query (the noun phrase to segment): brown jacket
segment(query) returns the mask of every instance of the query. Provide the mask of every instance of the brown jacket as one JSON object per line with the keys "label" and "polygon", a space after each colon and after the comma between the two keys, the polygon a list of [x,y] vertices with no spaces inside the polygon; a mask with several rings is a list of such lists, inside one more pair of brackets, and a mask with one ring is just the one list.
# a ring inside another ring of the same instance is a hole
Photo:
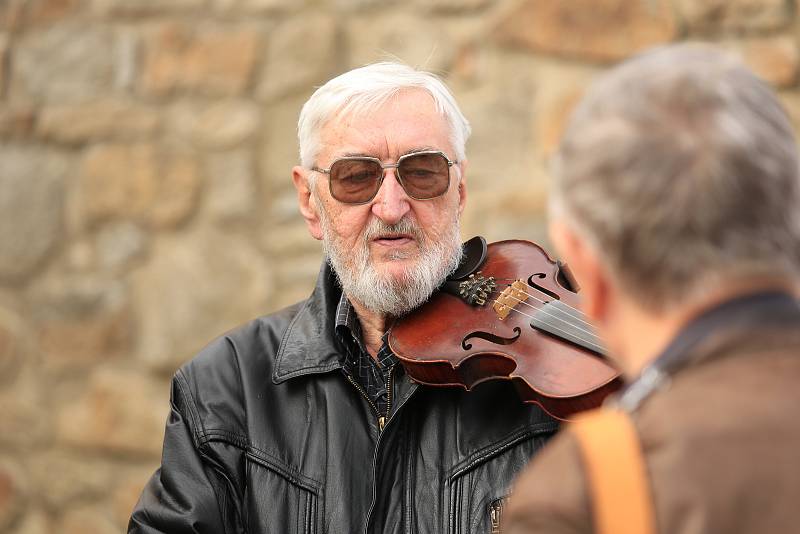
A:
{"label": "brown jacket", "polygon": [[[718,331],[692,350],[692,363],[674,374],[668,386],[652,395],[632,414],[643,448],[654,501],[657,527],[660,534],[755,534],[800,533],[800,313],[767,327]],[[540,453],[518,481],[504,512],[503,531],[508,534],[537,533],[593,533],[591,511],[577,444],[571,432],[563,432]]]}

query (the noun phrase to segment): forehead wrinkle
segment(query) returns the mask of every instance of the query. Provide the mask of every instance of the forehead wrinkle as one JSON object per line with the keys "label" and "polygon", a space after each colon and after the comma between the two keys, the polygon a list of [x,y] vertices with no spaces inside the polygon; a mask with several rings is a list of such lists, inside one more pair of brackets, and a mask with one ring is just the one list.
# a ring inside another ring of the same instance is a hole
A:
{"label": "forehead wrinkle", "polygon": [[392,154],[391,151],[388,133],[384,131],[384,137],[383,135],[384,140],[385,150],[385,154],[386,154],[390,156]]}
{"label": "forehead wrinkle", "polygon": [[[420,145],[403,152],[398,157],[422,152],[433,151],[446,151],[442,148],[431,145]],[[373,153],[358,151],[347,151],[337,157],[367,157],[380,159]]]}

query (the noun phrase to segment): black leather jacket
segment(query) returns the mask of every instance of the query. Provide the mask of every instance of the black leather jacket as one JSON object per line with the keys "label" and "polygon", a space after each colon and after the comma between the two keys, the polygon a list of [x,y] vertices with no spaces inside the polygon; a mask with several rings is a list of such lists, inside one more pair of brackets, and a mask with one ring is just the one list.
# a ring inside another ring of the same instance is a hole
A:
{"label": "black leather jacket", "polygon": [[457,388],[430,388],[414,383],[400,370],[392,381],[390,417],[381,433],[375,409],[341,371],[341,354],[333,333],[335,308],[341,293],[326,265],[309,300],[254,321],[216,340],[177,372],[172,381],[171,411],[166,427],[162,465],[147,484],[131,518],[128,533],[416,533],[492,533],[511,481],[558,426],[536,406],[522,405],[509,382],[484,383],[469,393]]}

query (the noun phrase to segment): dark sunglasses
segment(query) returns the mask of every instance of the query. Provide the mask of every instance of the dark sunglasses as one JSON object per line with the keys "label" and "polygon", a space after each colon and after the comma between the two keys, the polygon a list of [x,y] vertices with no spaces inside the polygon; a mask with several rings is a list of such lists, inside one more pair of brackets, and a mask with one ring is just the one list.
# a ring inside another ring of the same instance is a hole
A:
{"label": "dark sunglasses", "polygon": [[386,169],[394,167],[399,182],[408,196],[416,200],[427,200],[441,196],[448,190],[450,180],[449,169],[458,162],[449,160],[445,154],[439,151],[423,151],[403,155],[393,164],[384,164],[377,158],[372,157],[350,156],[337,159],[326,169],[313,166],[311,170],[329,175],[330,194],[335,199],[346,204],[362,204],[371,201],[377,194],[384,178]]}

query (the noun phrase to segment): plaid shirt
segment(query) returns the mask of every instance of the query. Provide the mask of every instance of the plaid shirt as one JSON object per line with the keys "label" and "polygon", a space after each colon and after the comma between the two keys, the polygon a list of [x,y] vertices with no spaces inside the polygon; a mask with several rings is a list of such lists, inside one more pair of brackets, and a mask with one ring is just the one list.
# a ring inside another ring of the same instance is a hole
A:
{"label": "plaid shirt", "polygon": [[387,415],[387,382],[390,371],[399,360],[389,348],[386,335],[383,336],[383,342],[376,359],[370,356],[363,343],[361,326],[356,314],[355,310],[343,293],[336,310],[335,333],[345,350],[345,358],[343,364],[343,370],[353,381],[362,387],[367,396],[374,404],[380,415]]}

